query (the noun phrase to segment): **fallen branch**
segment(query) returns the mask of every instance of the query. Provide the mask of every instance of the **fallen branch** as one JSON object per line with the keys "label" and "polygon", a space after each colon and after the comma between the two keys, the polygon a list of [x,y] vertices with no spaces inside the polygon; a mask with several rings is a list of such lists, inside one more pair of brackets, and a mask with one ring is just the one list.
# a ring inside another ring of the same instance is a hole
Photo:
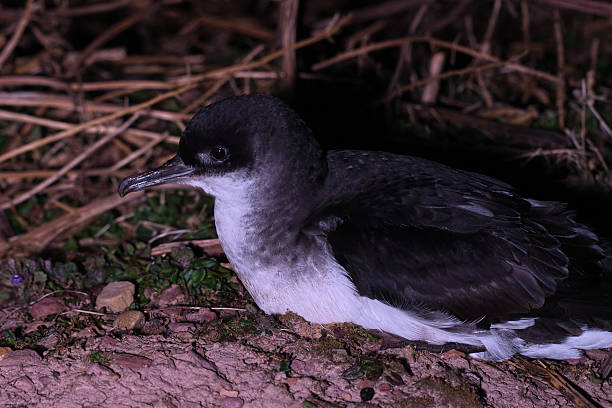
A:
{"label": "fallen branch", "polygon": [[340,18],[337,14],[327,27],[319,33],[307,39],[298,42],[291,46],[269,54],[253,62],[240,64],[211,71],[207,73],[191,76],[190,81],[200,81],[205,79],[218,77],[220,75],[232,74],[236,72],[250,70],[265,65],[289,52],[292,52],[331,37],[336,33],[346,24],[350,21],[351,17],[350,15]]}
{"label": "fallen branch", "polygon": [[[67,172],[68,177],[85,176],[107,176],[126,177],[134,173],[136,171],[131,169],[121,170],[112,170],[112,168],[99,168],[97,169],[75,170]],[[54,170],[31,170],[27,171],[0,171],[0,179],[13,179],[18,180],[40,178],[45,178],[53,176],[58,171]]]}
{"label": "fallen branch", "polygon": [[152,249],[151,253],[153,256],[157,256],[171,252],[175,248],[182,246],[190,245],[194,245],[201,248],[207,255],[220,255],[224,253],[218,238],[214,238],[215,239],[195,240],[179,241],[161,244],[153,248]]}
{"label": "fallen branch", "polygon": [[[279,12],[279,28],[282,46],[286,48],[292,47],[296,41],[297,22],[299,5],[299,0],[282,0]],[[292,96],[296,75],[296,56],[295,51],[284,54],[282,58],[282,70],[285,74],[281,81],[281,91],[288,96]]]}
{"label": "fallen branch", "polygon": [[549,130],[528,128],[521,126],[504,123],[467,114],[457,111],[445,108],[422,106],[424,105],[405,104],[404,108],[407,114],[409,109],[414,109],[421,117],[429,119],[442,119],[451,123],[455,126],[468,126],[472,128],[481,130],[501,144],[510,144],[527,146],[536,148],[569,149],[573,146],[568,137],[562,133]]}
{"label": "fallen branch", "polygon": [[[66,96],[34,92],[16,92],[12,93],[0,93],[0,105],[11,106],[53,107],[54,108],[65,109],[71,111],[82,111],[94,113],[113,113],[124,109],[126,107],[109,104],[104,104],[88,102],[84,102],[79,105],[75,104],[74,100]],[[174,112],[170,112],[161,110],[150,109],[142,112],[142,114],[160,119],[174,122],[188,119],[188,117]]]}
{"label": "fallen branch", "polygon": [[15,237],[8,242],[0,241],[0,257],[12,256],[15,257],[23,257],[40,252],[54,239],[63,233],[96,217],[120,205],[126,204],[133,201],[142,200],[145,196],[143,192],[138,192],[125,198],[121,198],[114,193],[107,197],[95,200],[84,206],[76,209],[71,213],[66,214],[51,221],[25,234]]}

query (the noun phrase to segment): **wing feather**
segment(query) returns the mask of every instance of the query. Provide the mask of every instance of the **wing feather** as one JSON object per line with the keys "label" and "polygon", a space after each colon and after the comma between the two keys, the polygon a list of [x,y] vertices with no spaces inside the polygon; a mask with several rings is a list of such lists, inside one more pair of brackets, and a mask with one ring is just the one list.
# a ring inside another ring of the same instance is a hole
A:
{"label": "wing feather", "polygon": [[386,301],[399,307],[446,311],[460,319],[494,321],[509,315],[528,312],[542,307],[547,299],[568,275],[569,259],[564,249],[572,246],[587,247],[595,254],[602,255],[595,236],[585,227],[576,223],[563,204],[523,199],[510,186],[485,176],[451,169],[443,165],[411,157],[372,152],[336,151],[328,153],[329,175],[320,204],[310,222],[329,226],[325,231],[335,258],[347,271],[361,295]]}

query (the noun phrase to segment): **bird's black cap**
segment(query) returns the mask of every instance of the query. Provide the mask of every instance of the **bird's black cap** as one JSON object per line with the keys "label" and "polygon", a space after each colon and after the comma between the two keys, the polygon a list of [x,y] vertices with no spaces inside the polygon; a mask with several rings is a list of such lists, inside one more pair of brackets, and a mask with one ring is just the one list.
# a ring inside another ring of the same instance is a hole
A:
{"label": "bird's black cap", "polygon": [[119,187],[120,196],[149,187],[170,182],[189,184],[188,179],[221,175],[239,170],[247,172],[255,167],[272,172],[281,172],[288,162],[291,166],[293,157],[303,158],[304,161],[317,162],[324,168],[323,155],[317,142],[310,137],[310,130],[296,113],[279,99],[268,95],[246,95],[238,97],[226,99],[204,108],[195,115],[186,128],[180,140],[177,156],[158,168],[141,174],[126,178]]}

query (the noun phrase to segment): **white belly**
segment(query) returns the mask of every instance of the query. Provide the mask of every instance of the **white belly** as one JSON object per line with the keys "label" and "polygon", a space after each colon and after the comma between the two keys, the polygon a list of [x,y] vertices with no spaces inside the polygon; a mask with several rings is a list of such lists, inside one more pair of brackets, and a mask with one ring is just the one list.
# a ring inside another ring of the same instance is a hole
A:
{"label": "white belly", "polygon": [[451,317],[443,317],[438,321],[429,321],[411,312],[392,307],[382,302],[359,295],[345,270],[338,264],[325,244],[321,242],[321,249],[316,257],[297,256],[292,264],[286,265],[263,264],[257,254],[244,250],[254,244],[236,238],[247,236],[237,222],[238,218],[229,211],[215,207],[215,216],[218,234],[227,256],[242,282],[260,308],[268,314],[282,314],[291,311],[314,323],[352,322],[369,329],[377,329],[398,335],[411,340],[420,340],[441,344],[449,342],[460,342],[468,344],[482,344],[475,336],[448,332],[444,329],[456,326],[462,323]]}

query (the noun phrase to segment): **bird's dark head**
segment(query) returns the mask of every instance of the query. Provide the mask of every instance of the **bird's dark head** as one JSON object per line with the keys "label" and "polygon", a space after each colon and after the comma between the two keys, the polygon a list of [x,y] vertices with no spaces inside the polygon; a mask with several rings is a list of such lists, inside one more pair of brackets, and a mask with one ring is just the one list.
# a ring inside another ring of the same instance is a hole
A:
{"label": "bird's dark head", "polygon": [[268,183],[281,182],[283,175],[292,175],[298,179],[319,177],[316,173],[325,172],[325,162],[319,145],[312,137],[309,129],[297,114],[279,99],[264,95],[246,95],[220,101],[203,109],[192,118],[181,138],[177,155],[159,168],[124,179],[119,188],[120,195],[165,183],[186,184],[201,188],[213,195],[218,196],[248,182],[260,183],[264,178]]}

